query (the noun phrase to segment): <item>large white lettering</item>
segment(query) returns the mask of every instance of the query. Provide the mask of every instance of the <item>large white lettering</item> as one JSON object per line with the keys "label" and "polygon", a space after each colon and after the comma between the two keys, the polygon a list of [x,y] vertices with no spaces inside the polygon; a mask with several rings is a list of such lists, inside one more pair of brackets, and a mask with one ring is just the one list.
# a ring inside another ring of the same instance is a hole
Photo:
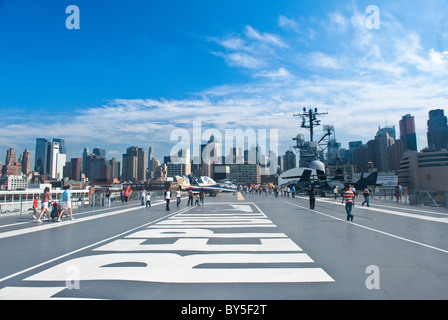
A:
{"label": "large white lettering", "polygon": [[195,239],[183,238],[178,240],[171,244],[146,244],[147,239],[119,239],[95,249],[95,251],[114,251],[118,252],[149,251],[202,251],[207,252],[228,251],[239,252],[243,251],[262,252],[272,252],[276,251],[295,252],[299,252],[303,250],[290,239],[260,239],[260,244],[209,244],[207,243],[209,239]]}
{"label": "large white lettering", "polygon": [[334,280],[321,268],[233,268],[200,267],[204,264],[269,263],[310,263],[314,261],[305,253],[283,254],[211,254],[182,256],[171,253],[124,253],[116,254],[92,255],[73,259],[26,278],[25,281],[65,281],[66,275],[65,269],[71,265],[77,265],[80,271],[80,280],[121,280],[151,282],[176,283],[283,283],[308,282],[333,282]]}

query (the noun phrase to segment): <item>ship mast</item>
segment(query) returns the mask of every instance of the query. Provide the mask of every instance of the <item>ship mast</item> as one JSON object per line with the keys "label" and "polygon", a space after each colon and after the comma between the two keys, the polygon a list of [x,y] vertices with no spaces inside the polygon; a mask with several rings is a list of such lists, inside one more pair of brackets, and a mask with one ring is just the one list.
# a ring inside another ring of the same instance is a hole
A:
{"label": "ship mast", "polygon": [[314,127],[319,126],[321,121],[316,118],[316,116],[325,115],[329,114],[327,113],[320,113],[317,108],[314,108],[314,111],[311,107],[307,112],[306,108],[303,108],[303,112],[296,115],[294,113],[294,117],[301,117],[302,119],[302,123],[300,127],[305,128],[310,130],[310,141],[314,141]]}
{"label": "ship mast", "polygon": [[[327,115],[328,113],[319,112],[317,107],[313,109],[310,107],[308,111],[305,107],[302,113],[292,115],[295,117],[299,117],[302,119],[301,128],[308,129],[310,133],[310,140],[306,142],[304,136],[300,134],[292,140],[296,141],[296,145],[293,149],[297,149],[300,155],[300,160],[299,167],[308,167],[311,162],[319,159],[319,152],[321,155],[328,145],[326,138],[330,137],[333,130],[333,126],[324,126],[324,128],[327,132],[325,134],[318,142],[314,141],[314,135],[315,127],[321,126],[321,120],[318,119],[318,116]],[[325,144],[324,148],[322,148],[322,144]],[[321,150],[318,150],[318,147],[321,147]]]}

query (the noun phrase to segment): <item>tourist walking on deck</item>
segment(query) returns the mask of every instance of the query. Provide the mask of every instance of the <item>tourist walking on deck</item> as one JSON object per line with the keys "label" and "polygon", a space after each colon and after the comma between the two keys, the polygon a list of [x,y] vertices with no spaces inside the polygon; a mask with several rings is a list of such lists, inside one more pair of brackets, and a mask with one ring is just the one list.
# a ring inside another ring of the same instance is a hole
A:
{"label": "tourist walking on deck", "polygon": [[[37,222],[42,223],[41,218],[43,214],[49,214],[49,203],[53,201],[51,198],[50,192],[50,188],[48,187],[47,186],[44,190],[44,192],[42,195],[42,208],[38,218],[37,217]],[[49,220],[49,217],[48,218]]]}
{"label": "tourist walking on deck", "polygon": [[200,206],[199,199],[200,198],[198,193],[197,195],[196,193],[195,198],[195,202],[194,206]]}
{"label": "tourist walking on deck", "polygon": [[363,192],[364,199],[365,199],[363,203],[362,201],[362,206],[364,206],[364,204],[367,204],[367,207],[370,207],[370,191],[368,187],[366,187]]}
{"label": "tourist walking on deck", "polygon": [[38,196],[36,196],[33,202],[33,219],[37,219],[36,216],[38,213]]}
{"label": "tourist walking on deck", "polygon": [[151,196],[149,190],[146,195],[146,208],[151,207],[151,202],[150,204],[151,198]]}
{"label": "tourist walking on deck", "polygon": [[178,208],[181,202],[181,188],[180,185],[176,193],[177,202],[177,206]]}
{"label": "tourist walking on deck", "polygon": [[203,206],[204,204],[204,191],[202,187],[199,192],[199,196],[200,202]]}
{"label": "tourist walking on deck", "polygon": [[337,185],[333,187],[334,202],[335,201],[337,201],[339,190],[338,191],[338,187]]}
{"label": "tourist walking on deck", "polygon": [[353,217],[352,210],[354,206],[354,200],[355,196],[353,192],[348,188],[346,186],[342,199],[342,203],[345,203],[345,207],[347,215],[347,221],[353,221]]}
{"label": "tourist walking on deck", "polygon": [[193,205],[193,192],[191,188],[188,189],[188,194],[189,198],[187,204],[187,206],[189,206],[191,202],[192,207]]}
{"label": "tourist walking on deck", "polygon": [[169,206],[171,198],[171,192],[168,188],[165,193],[166,209],[166,211],[170,211],[170,210]]}
{"label": "tourist walking on deck", "polygon": [[315,191],[314,187],[311,187],[310,191],[309,192],[309,197],[310,209],[313,210],[314,210],[315,206],[316,195],[316,191]]}
{"label": "tourist walking on deck", "polygon": [[106,195],[105,193],[106,199],[106,206],[109,207],[110,207],[111,196],[111,192],[109,188],[106,191]]}
{"label": "tourist walking on deck", "polygon": [[62,209],[58,216],[58,217],[57,221],[60,222],[61,221],[60,218],[67,209],[69,212],[71,222],[72,221],[76,220],[73,218],[72,211],[71,191],[72,186],[70,184],[65,187],[65,190],[62,195]]}
{"label": "tourist walking on deck", "polygon": [[146,191],[143,189],[141,192],[141,205],[144,206],[146,201]]}
{"label": "tourist walking on deck", "polygon": [[402,201],[402,187],[399,183],[397,186],[396,193],[397,203],[401,203]]}

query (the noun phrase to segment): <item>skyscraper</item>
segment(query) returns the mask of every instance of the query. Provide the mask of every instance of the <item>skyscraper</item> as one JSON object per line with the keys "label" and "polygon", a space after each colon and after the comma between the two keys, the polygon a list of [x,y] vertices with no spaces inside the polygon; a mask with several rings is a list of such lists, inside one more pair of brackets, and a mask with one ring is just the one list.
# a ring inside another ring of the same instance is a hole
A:
{"label": "skyscraper", "polygon": [[403,116],[401,120],[399,121],[400,133],[400,140],[402,140],[404,146],[404,150],[417,151],[417,141],[415,129],[415,121],[414,117],[409,114]]}
{"label": "skyscraper", "polygon": [[283,171],[285,172],[291,169],[296,168],[296,155],[293,151],[289,150],[287,150],[284,155],[283,158]]}
{"label": "skyscraper", "polygon": [[36,140],[35,157],[35,166],[34,170],[40,174],[46,174],[47,172],[47,154],[48,142],[46,139],[42,138],[37,138]]}
{"label": "skyscraper", "polygon": [[82,165],[83,163],[82,158],[71,158],[71,171],[70,175],[71,179],[75,180],[76,181],[80,181],[81,179]]}
{"label": "skyscraper", "polygon": [[30,151],[27,149],[25,149],[22,155],[22,159],[21,163],[22,165],[22,172],[25,174],[27,174],[31,172],[31,160]]}
{"label": "skyscraper", "polygon": [[50,143],[49,158],[48,156],[49,162],[49,169],[50,167],[49,173],[51,178],[58,179],[62,179],[63,177],[63,169],[65,165],[66,161],[66,155],[61,153],[59,147],[60,149],[60,145],[59,142],[54,141]]}
{"label": "skyscraper", "polygon": [[106,154],[106,150],[101,148],[94,148],[93,150],[93,154],[97,155],[98,156],[100,157],[98,158],[105,159]]}
{"label": "skyscraper", "polygon": [[381,131],[381,134],[377,134],[375,138],[375,164],[379,171],[390,171],[390,161],[389,157],[388,148],[395,143],[395,139],[389,135],[388,131]]}
{"label": "skyscraper", "polygon": [[83,151],[82,164],[82,172],[87,176],[88,176],[87,163],[87,158],[89,155],[89,151],[88,147],[85,147]]}
{"label": "skyscraper", "polygon": [[137,179],[139,181],[145,181],[146,179],[147,160],[146,151],[142,148],[138,148],[138,155],[137,153],[138,158]]}
{"label": "skyscraper", "polygon": [[142,181],[146,180],[146,150],[134,146],[127,148],[127,153],[123,154],[122,175],[122,180],[127,181]]}
{"label": "skyscraper", "polygon": [[159,165],[159,161],[155,158],[154,154],[154,150],[152,146],[149,147],[148,158],[148,170],[147,179],[152,179],[152,178],[157,170],[157,168]]}
{"label": "skyscraper", "polygon": [[136,147],[128,147],[127,150],[126,154],[123,154],[122,169],[122,180],[125,181],[135,181],[137,178],[137,174],[138,148]]}
{"label": "skyscraper", "polygon": [[59,144],[59,153],[64,154],[66,154],[66,151],[65,140],[60,138],[53,138],[52,141],[54,142],[58,142]]}
{"label": "skyscraper", "polygon": [[382,128],[379,125],[376,135],[378,137],[384,134],[384,133],[388,133],[389,137],[394,139],[395,141],[396,139],[396,135],[395,126],[386,126]]}
{"label": "skyscraper", "polygon": [[17,159],[15,150],[13,149],[15,148],[11,148],[7,150],[6,160],[5,161],[5,165],[17,163]]}
{"label": "skyscraper", "polygon": [[434,150],[448,149],[448,125],[447,118],[444,114],[444,110],[440,109],[435,110],[431,110],[429,113],[429,119],[427,122],[428,131],[427,134],[428,148]]}
{"label": "skyscraper", "polygon": [[154,150],[152,146],[150,146],[148,152],[148,160],[152,160],[150,159],[154,158]]}
{"label": "skyscraper", "polygon": [[214,173],[213,170],[213,164],[221,164],[222,160],[221,153],[221,147],[220,143],[216,140],[215,136],[212,134],[209,140],[206,144],[201,144],[201,155],[202,159],[201,163],[203,175],[212,177]]}
{"label": "skyscraper", "polygon": [[63,168],[65,164],[65,140],[63,139],[56,138],[49,141],[43,138],[36,138],[35,161],[35,170],[40,174],[50,174],[51,177],[56,178],[63,178]]}

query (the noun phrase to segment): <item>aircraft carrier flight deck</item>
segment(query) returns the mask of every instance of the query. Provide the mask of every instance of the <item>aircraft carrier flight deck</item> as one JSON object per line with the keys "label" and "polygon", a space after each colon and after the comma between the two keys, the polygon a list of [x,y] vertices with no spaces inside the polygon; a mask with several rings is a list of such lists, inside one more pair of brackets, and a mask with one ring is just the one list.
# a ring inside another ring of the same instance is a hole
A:
{"label": "aircraft carrier flight deck", "polygon": [[0,216],[0,300],[42,299],[199,300],[405,300],[448,299],[448,213],[445,209],[411,206],[390,201],[372,200],[370,207],[361,206],[362,199],[357,199],[353,210],[354,220],[348,223],[343,203],[329,198],[317,198],[315,209],[310,211],[307,198],[242,193],[237,195],[221,194],[215,197],[205,197],[204,206],[188,206],[185,197],[178,208],[172,201],[167,212],[163,200],[154,200],[150,208],[141,205],[139,201],[128,203],[115,203],[110,207],[94,207],[74,210],[75,221],[35,223],[30,214]]}

